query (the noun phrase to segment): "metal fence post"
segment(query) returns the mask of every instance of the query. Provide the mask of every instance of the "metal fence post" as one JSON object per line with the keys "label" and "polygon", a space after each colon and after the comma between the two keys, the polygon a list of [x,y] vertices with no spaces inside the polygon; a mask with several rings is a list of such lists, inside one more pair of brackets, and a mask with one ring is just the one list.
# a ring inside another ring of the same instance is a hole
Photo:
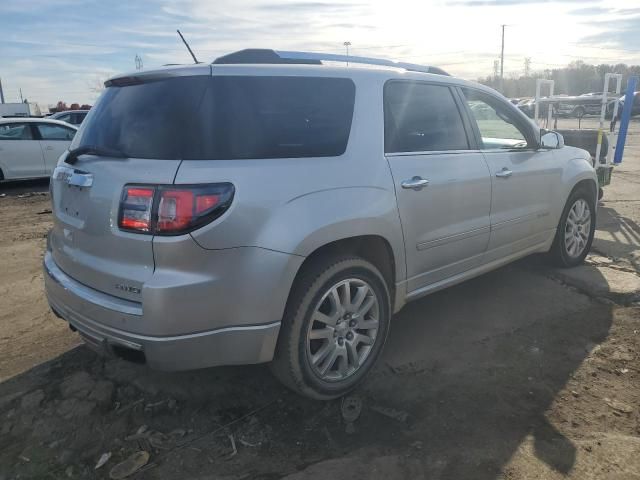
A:
{"label": "metal fence post", "polygon": [[632,108],[635,101],[635,90],[638,83],[638,76],[632,76],[628,78],[627,89],[625,95],[625,100],[619,130],[614,156],[614,164],[620,164],[622,160],[628,127],[630,121]]}

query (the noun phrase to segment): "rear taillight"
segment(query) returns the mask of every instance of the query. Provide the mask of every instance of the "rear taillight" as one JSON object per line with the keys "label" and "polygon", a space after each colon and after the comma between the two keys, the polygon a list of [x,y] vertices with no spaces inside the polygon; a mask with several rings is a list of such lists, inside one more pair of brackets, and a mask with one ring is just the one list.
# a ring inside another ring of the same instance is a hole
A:
{"label": "rear taillight", "polygon": [[120,206],[119,227],[124,230],[141,233],[148,233],[158,235],[175,235],[187,233],[212,221],[224,213],[230,207],[234,194],[234,186],[229,183],[179,186],[174,185],[166,186],[129,185],[124,188]]}
{"label": "rear taillight", "polygon": [[151,216],[155,189],[146,187],[125,187],[120,207],[120,211],[119,226],[124,229],[145,232],[151,232]]}

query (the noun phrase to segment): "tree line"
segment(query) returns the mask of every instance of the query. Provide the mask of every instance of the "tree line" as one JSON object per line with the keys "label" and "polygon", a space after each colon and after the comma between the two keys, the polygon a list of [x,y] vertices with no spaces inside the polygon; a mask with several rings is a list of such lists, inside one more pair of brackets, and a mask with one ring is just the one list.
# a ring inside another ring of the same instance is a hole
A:
{"label": "tree line", "polygon": [[[513,76],[503,79],[503,94],[509,98],[531,97],[535,95],[536,79],[541,78],[554,80],[554,94],[578,95],[591,92],[602,92],[604,84],[604,77],[606,73],[619,73],[623,74],[622,92],[626,91],[626,82],[631,75],[640,76],[640,65],[629,66],[625,64],[608,65],[608,64],[593,65],[580,61],[575,61],[562,68],[547,69],[525,76]],[[500,80],[497,76],[489,76],[477,79],[480,83],[499,90]],[[615,82],[610,81],[610,90],[615,89]]]}

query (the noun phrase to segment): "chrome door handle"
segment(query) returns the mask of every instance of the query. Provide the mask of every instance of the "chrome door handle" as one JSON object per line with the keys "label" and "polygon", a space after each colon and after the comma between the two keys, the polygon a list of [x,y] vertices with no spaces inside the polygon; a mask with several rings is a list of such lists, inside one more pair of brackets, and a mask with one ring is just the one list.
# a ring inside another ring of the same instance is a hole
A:
{"label": "chrome door handle", "polygon": [[501,171],[497,172],[496,172],[495,176],[499,178],[508,178],[512,176],[513,172],[506,167],[504,167]]}
{"label": "chrome door handle", "polygon": [[425,187],[429,184],[429,181],[419,176],[415,176],[410,179],[401,182],[402,189],[412,189],[418,191]]}

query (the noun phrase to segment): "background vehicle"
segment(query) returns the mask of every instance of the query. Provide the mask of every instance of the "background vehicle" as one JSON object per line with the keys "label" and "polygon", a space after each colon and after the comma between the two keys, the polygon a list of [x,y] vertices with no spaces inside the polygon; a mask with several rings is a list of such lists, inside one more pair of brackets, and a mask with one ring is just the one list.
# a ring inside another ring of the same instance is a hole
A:
{"label": "background vehicle", "polygon": [[53,114],[48,117],[50,119],[62,121],[74,125],[80,125],[84,120],[89,111],[90,110],[71,110],[67,111],[58,112]]}
{"label": "background vehicle", "polygon": [[42,114],[38,104],[34,103],[16,102],[18,103],[0,103],[0,117],[20,117],[41,116]]}
{"label": "background vehicle", "polygon": [[[560,266],[579,265],[589,250],[595,226],[596,177],[587,152],[564,146],[560,134],[541,131],[502,96],[488,88],[448,76],[436,68],[374,60],[381,68],[341,68],[321,65],[318,53],[247,51],[220,58],[214,64],[172,68],[113,78],[54,172],[51,183],[54,221],[44,261],[46,291],[51,307],[98,350],[168,370],[271,361],[276,376],[294,390],[314,398],[334,398],[352,389],[369,371],[382,350],[393,314],[409,301],[491,270],[531,253],[550,251]],[[326,55],[325,60],[373,63],[372,59]]]}
{"label": "background vehicle", "polygon": [[28,118],[10,118],[0,120],[0,180],[8,180],[34,178],[50,176],[60,155],[68,148],[76,132],[76,127],[55,120]]}
{"label": "background vehicle", "polygon": [[[631,113],[632,116],[640,115],[640,92],[634,92],[634,98]],[[623,95],[619,100],[618,116],[622,116],[622,110],[623,110],[626,99],[625,100],[626,95]]]}

